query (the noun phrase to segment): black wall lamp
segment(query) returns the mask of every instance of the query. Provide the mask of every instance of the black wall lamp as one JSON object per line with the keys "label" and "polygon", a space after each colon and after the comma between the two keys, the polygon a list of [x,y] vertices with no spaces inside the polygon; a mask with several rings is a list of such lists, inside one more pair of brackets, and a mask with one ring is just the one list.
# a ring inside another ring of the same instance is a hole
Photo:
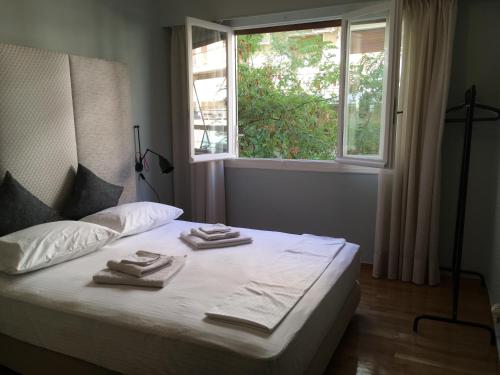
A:
{"label": "black wall lamp", "polygon": [[160,198],[158,193],[153,187],[147,180],[142,172],[144,171],[144,162],[148,152],[158,157],[159,165],[160,169],[163,174],[167,174],[173,171],[174,168],[170,161],[161,155],[154,151],[148,148],[143,154],[141,149],[140,134],[140,129],[139,125],[134,125],[134,136],[135,158],[135,171],[139,173],[139,178],[144,181],[155,194],[157,198],[158,202],[160,202]]}

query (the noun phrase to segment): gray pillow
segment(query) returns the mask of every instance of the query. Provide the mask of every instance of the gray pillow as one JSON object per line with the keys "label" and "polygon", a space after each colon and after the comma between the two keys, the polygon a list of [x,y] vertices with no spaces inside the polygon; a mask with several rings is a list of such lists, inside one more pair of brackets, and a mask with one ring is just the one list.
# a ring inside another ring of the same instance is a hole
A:
{"label": "gray pillow", "polygon": [[105,181],[97,176],[87,168],[79,164],[72,191],[64,206],[62,213],[64,217],[69,219],[78,220],[84,217],[103,210],[117,205],[123,190],[122,186],[114,185]]}
{"label": "gray pillow", "polygon": [[46,205],[26,189],[7,171],[0,187],[0,236],[2,236],[36,225],[61,219],[57,211]]}

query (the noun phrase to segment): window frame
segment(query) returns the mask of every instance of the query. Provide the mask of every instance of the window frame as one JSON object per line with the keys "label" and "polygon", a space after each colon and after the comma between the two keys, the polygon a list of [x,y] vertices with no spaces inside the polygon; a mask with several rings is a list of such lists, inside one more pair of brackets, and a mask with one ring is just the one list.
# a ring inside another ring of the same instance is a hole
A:
{"label": "window frame", "polygon": [[[400,37],[401,27],[400,6],[397,0],[389,0],[380,2],[327,7],[332,15],[324,17],[326,9],[314,9],[276,14],[273,21],[273,15],[264,16],[265,20],[272,20],[263,23],[255,22],[263,17],[248,17],[248,24],[245,18],[228,21],[229,26],[224,26],[188,17],[187,20],[194,20],[202,25],[219,26],[232,30],[233,66],[233,113],[234,125],[232,142],[234,146],[234,153],[215,154],[199,155],[196,161],[205,161],[226,159],[228,167],[242,167],[246,163],[249,168],[262,168],[265,162],[269,162],[272,170],[286,164],[288,169],[320,171],[366,173],[370,168],[375,171],[381,168],[392,168],[396,117],[398,80],[399,74]],[[302,24],[326,22],[341,21],[341,76],[339,84],[339,116],[337,154],[335,159],[329,160],[244,158],[239,156],[237,105],[237,88],[236,35],[243,30],[256,30],[289,27]],[[346,77],[345,60],[347,49],[347,26],[349,21],[354,22],[380,20],[384,18],[386,22],[385,48],[386,52],[386,68],[384,74],[384,96],[383,100],[384,120],[384,132],[380,139],[383,145],[382,158],[376,160],[372,158],[344,156],[343,149],[345,98],[345,81]],[[188,47],[188,60],[191,64],[190,55],[191,49]],[[190,107],[192,104],[192,90],[190,90]],[[190,78],[190,87],[192,87],[192,74]],[[191,126],[194,130],[192,118],[190,119]],[[228,135],[228,148],[231,143]],[[190,43],[191,34],[187,34]],[[190,109],[190,118],[194,114]],[[191,129],[190,138],[194,134]]]}
{"label": "window frame", "polygon": [[[236,78],[235,41],[234,30],[230,27],[191,17],[186,17],[186,44],[188,84],[189,118],[189,147],[190,163],[205,162],[210,161],[230,159],[238,157],[237,138],[237,115]],[[194,26],[227,33],[227,50],[226,54],[227,60],[227,105],[228,113],[227,134],[228,152],[196,155],[194,140],[194,135],[195,127],[194,123],[193,86],[194,82],[193,77],[192,40],[192,27]]]}
{"label": "window frame", "polygon": [[[396,1],[392,1],[358,9],[343,15],[342,22],[341,73],[340,94],[340,113],[339,118],[337,156],[335,160],[339,163],[380,168],[391,168],[392,164],[394,145],[393,146],[396,121],[396,112],[399,81],[399,75],[400,37],[401,25]],[[383,20],[386,22],[385,35],[384,69],[382,113],[380,143],[379,158],[369,157],[344,155],[344,140],[346,123],[345,118],[347,110],[347,95],[348,57],[350,41],[350,28],[351,24],[374,22]]]}

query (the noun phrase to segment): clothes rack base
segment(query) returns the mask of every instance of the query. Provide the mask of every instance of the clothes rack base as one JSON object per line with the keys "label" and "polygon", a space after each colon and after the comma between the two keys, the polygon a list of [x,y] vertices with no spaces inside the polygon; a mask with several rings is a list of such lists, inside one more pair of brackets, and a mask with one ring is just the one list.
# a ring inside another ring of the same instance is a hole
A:
{"label": "clothes rack base", "polygon": [[464,326],[468,326],[483,329],[489,332],[490,336],[490,344],[495,346],[496,342],[496,337],[494,332],[492,328],[485,324],[477,323],[468,321],[460,320],[455,317],[450,318],[433,315],[420,315],[415,318],[413,324],[413,331],[418,333],[418,325],[421,320],[430,320],[460,325]]}

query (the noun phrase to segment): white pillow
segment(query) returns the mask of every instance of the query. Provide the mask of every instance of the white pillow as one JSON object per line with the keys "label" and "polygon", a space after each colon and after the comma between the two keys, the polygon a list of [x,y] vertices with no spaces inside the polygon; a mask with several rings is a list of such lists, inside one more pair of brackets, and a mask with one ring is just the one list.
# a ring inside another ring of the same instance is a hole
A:
{"label": "white pillow", "polygon": [[108,228],[93,224],[75,221],[58,221],[37,225],[0,237],[0,271],[11,274],[19,274],[47,267],[82,256],[97,250],[119,237],[119,233],[113,231]]}
{"label": "white pillow", "polygon": [[92,223],[104,226],[118,232],[123,236],[127,236],[144,232],[157,227],[171,222],[183,214],[183,210],[179,208],[158,203],[148,202],[136,202],[109,208],[81,219],[83,221]]}

